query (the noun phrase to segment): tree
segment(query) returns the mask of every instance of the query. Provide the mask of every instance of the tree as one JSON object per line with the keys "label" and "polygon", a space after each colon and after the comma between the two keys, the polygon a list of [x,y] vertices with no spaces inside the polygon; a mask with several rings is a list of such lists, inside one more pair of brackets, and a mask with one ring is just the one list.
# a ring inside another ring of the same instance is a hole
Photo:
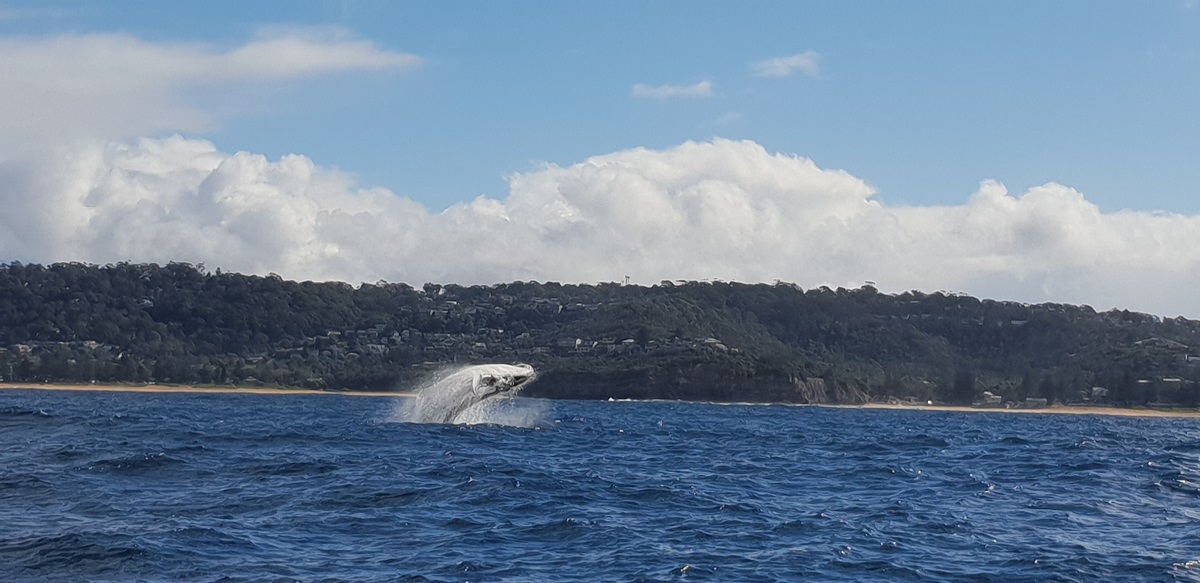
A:
{"label": "tree", "polygon": [[968,369],[961,369],[956,373],[948,401],[957,404],[970,404],[978,397],[979,393],[977,386],[976,374],[972,371]]}

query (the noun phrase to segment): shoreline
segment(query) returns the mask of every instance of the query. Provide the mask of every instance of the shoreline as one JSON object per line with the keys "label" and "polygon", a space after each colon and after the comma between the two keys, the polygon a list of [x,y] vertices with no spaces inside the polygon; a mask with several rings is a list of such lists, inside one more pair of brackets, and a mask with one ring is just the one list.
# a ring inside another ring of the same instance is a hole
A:
{"label": "shoreline", "polygon": [[334,395],[368,397],[395,397],[408,398],[415,397],[415,393],[407,392],[361,391],[331,391],[311,389],[258,387],[220,386],[203,387],[187,385],[137,385],[103,384],[0,382],[0,390],[37,390],[60,391],[109,392],[157,393],[222,394],[257,394],[280,395]]}
{"label": "shoreline", "polygon": [[1172,410],[1079,405],[1055,405],[1038,408],[1012,408],[1014,409],[944,405],[915,405],[880,403],[869,403],[861,405],[831,405],[835,407],[886,410],[912,410],[944,412],[996,413],[1009,414],[1043,414],[1090,415],[1159,418],[1200,418],[1200,410]]}
{"label": "shoreline", "polygon": [[[68,383],[36,383],[0,382],[0,390],[28,390],[106,392],[214,394],[307,395],[334,395],[364,397],[388,397],[411,398],[417,394],[410,392],[362,391],[334,391],[293,388],[218,386],[94,384]],[[1200,410],[1173,410],[1076,405],[1056,405],[1039,408],[1013,409],[946,405],[908,404],[895,404],[875,402],[855,405],[845,404],[748,403],[744,404],[766,405],[807,406],[847,409],[896,410],[981,413],[1091,415],[1154,418],[1187,418],[1200,419]]]}

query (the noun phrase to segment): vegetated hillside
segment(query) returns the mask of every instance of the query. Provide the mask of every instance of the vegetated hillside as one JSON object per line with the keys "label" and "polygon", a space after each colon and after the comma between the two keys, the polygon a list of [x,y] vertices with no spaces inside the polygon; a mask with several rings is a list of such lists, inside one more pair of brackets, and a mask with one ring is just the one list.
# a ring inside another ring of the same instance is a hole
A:
{"label": "vegetated hillside", "polygon": [[375,284],[313,283],[218,272],[186,264],[32,265],[0,264],[0,376],[16,381],[139,382],[301,386],[328,389],[407,388],[427,370],[448,363],[529,362],[543,374],[526,394],[562,398],[659,398],[733,401],[856,402],[892,398],[967,403],[980,400],[985,390],[1017,403],[1029,397],[1122,404],[1163,403],[1196,406],[1200,401],[1200,360],[1189,351],[1200,346],[1200,322],[1058,304],[1028,305],[937,293],[880,294],[873,288],[803,290],[789,284],[666,282],[653,287],[522,282],[489,286]]}

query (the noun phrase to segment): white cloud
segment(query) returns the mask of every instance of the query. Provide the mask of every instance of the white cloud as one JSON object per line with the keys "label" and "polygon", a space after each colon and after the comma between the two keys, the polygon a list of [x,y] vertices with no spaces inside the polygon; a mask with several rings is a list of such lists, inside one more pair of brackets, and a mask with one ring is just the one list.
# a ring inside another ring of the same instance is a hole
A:
{"label": "white cloud", "polygon": [[677,98],[704,98],[711,97],[713,93],[713,84],[707,79],[691,85],[669,85],[651,86],[643,84],[637,84],[632,87],[631,92],[632,97],[657,100],[665,100]]}
{"label": "white cloud", "polygon": [[98,34],[49,37],[0,37],[0,128],[0,157],[88,138],[123,139],[165,131],[202,131],[214,123],[209,114],[188,104],[187,90],[219,85],[253,85],[343,71],[414,68],[422,61],[414,55],[384,50],[369,41],[356,39],[336,30],[282,29],[269,32],[242,46],[226,49],[200,44],[159,44],[120,34]]}
{"label": "white cloud", "polygon": [[517,280],[614,281],[628,273],[644,284],[666,279],[786,280],[808,287],[825,284],[853,286],[872,279],[885,291],[944,289],[1003,299],[1087,303],[1101,309],[1117,306],[1169,315],[1200,316],[1193,297],[1200,284],[1200,217],[1132,212],[1103,213],[1075,190],[1052,182],[1016,196],[989,180],[963,205],[935,207],[890,207],[875,200],[871,186],[844,171],[822,169],[806,158],[769,153],[753,142],[716,140],[660,150],[636,149],[593,157],[566,168],[552,165],[512,177],[509,196],[501,200],[481,197],[436,213],[385,190],[360,188],[347,176],[294,155],[273,162],[251,153],[224,154],[207,142],[176,137],[66,148],[35,163],[0,165],[0,257],[25,261],[187,261],[252,273],[276,272],[288,278],[376,281],[487,283]]}
{"label": "white cloud", "polygon": [[820,73],[820,55],[813,51],[807,51],[803,53],[769,59],[754,63],[752,67],[755,76],[766,77],[788,77],[798,72],[814,77]]}
{"label": "white cloud", "polygon": [[731,111],[717,117],[713,123],[719,126],[725,126],[737,123],[742,120],[744,116],[741,112],[735,111]]}
{"label": "white cloud", "polygon": [[208,56],[209,69],[207,73],[215,80],[224,77],[235,79],[290,78],[337,71],[359,70],[410,69],[420,65],[422,59],[415,55],[380,50],[373,42],[354,38],[339,30],[281,29],[229,52]]}

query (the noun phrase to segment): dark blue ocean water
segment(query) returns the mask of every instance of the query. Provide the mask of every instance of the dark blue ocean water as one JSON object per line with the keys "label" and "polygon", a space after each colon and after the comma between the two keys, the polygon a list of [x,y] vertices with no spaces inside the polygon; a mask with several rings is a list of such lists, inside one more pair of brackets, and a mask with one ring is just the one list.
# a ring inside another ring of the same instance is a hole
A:
{"label": "dark blue ocean water", "polygon": [[1051,415],[1016,415],[699,404],[523,401],[537,423],[532,427],[419,425],[392,421],[394,399],[338,396],[216,395],[4,391],[0,393],[0,581],[1200,581],[1200,420]]}

